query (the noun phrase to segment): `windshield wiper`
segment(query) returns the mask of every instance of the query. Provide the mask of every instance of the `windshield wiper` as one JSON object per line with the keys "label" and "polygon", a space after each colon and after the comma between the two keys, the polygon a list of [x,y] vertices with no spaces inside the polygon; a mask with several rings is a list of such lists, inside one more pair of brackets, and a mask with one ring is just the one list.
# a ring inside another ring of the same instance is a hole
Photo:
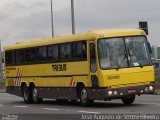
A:
{"label": "windshield wiper", "polygon": [[120,66],[118,64],[116,67],[112,67],[112,69],[114,69],[119,70],[120,68]]}
{"label": "windshield wiper", "polygon": [[141,68],[143,68],[143,66],[139,61],[138,63]]}

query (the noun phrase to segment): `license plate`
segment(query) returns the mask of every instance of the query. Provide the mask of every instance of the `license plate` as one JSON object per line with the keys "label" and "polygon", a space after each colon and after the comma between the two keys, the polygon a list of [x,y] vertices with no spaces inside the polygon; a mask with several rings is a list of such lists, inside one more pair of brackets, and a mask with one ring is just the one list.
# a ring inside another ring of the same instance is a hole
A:
{"label": "license plate", "polygon": [[128,93],[136,93],[136,90],[128,90]]}

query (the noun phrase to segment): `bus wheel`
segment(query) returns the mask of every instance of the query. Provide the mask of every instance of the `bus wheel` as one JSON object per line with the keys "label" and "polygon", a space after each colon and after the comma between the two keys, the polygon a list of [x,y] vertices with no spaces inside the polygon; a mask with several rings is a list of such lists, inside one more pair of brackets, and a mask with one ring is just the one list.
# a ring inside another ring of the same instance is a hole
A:
{"label": "bus wheel", "polygon": [[28,103],[32,103],[32,100],[29,87],[26,86],[28,85],[24,85],[22,89],[23,99],[24,97],[24,102],[30,104]]}
{"label": "bus wheel", "polygon": [[37,88],[33,85],[31,88],[31,91],[33,103],[37,104],[42,103],[43,99],[41,98],[39,98],[38,92]]}
{"label": "bus wheel", "polygon": [[80,96],[79,94],[80,98],[80,101],[81,105],[87,107],[87,106],[91,106],[94,102],[94,100],[90,100],[88,97],[88,94],[86,88],[82,87],[80,91]]}
{"label": "bus wheel", "polygon": [[133,103],[135,99],[135,95],[129,95],[131,96],[127,96],[121,99],[124,104],[129,105]]}

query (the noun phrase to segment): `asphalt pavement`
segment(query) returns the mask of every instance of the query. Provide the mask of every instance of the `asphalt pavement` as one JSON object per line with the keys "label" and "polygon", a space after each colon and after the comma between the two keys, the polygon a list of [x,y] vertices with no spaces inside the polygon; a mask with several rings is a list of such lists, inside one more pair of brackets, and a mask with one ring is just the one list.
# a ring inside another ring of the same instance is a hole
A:
{"label": "asphalt pavement", "polygon": [[[137,96],[135,102],[131,105],[125,105],[120,101],[122,100],[102,101],[95,101],[94,105],[91,107],[82,107],[79,102],[75,103],[69,102],[58,103],[54,100],[45,99],[43,103],[41,104],[26,104],[24,103],[22,98],[5,93],[0,93],[0,120],[5,120],[5,118],[9,118],[7,120],[15,118],[15,120],[36,120],[34,119],[41,120],[50,120],[48,119],[57,120],[65,120],[88,119],[103,120],[102,116],[97,116],[102,114],[105,115],[106,120],[114,118],[118,119],[116,115],[151,115],[155,116],[155,119],[160,119],[160,95],[147,95]],[[122,116],[120,116],[119,120],[122,117]],[[125,116],[123,116],[123,119],[124,119]]]}

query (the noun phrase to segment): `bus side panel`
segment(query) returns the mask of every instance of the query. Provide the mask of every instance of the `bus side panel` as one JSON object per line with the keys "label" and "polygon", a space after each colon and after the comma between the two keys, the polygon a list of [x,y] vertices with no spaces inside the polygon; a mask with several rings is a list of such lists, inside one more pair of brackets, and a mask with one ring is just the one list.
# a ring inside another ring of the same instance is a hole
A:
{"label": "bus side panel", "polygon": [[[89,68],[88,61],[82,61],[80,62],[73,62],[59,63],[39,64],[34,65],[14,66],[6,67],[6,79],[8,83],[8,91],[6,92],[18,95],[16,93],[21,93],[21,84],[24,83],[29,87],[30,83],[34,83],[34,84],[38,89],[40,96],[46,98],[56,98],[73,99],[77,98],[77,92],[76,87],[77,83],[82,83],[87,87],[91,87],[91,83],[89,75]],[[64,68],[58,68],[64,65],[65,63],[66,69],[67,70],[61,70]],[[59,67],[57,68],[53,67],[53,65]],[[20,96],[22,95],[18,94]]]}

